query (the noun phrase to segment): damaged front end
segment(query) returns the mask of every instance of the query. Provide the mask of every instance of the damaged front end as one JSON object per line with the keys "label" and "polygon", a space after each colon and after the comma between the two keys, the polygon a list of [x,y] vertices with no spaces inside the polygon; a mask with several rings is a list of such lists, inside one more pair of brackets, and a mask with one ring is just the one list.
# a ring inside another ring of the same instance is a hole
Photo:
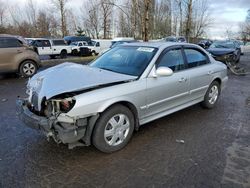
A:
{"label": "damaged front end", "polygon": [[31,128],[39,130],[45,134],[49,141],[49,138],[53,138],[56,143],[61,143],[68,144],[70,149],[76,146],[81,146],[90,145],[90,138],[93,127],[98,115],[94,115],[90,117],[81,118],[75,117],[69,117],[67,114],[74,106],[76,102],[73,97],[60,98],[60,96],[55,97],[51,99],[47,100],[44,98],[41,103],[41,107],[39,111],[37,105],[31,102],[39,101],[33,96],[29,99],[22,99],[18,98],[17,103],[17,113],[21,121]]}

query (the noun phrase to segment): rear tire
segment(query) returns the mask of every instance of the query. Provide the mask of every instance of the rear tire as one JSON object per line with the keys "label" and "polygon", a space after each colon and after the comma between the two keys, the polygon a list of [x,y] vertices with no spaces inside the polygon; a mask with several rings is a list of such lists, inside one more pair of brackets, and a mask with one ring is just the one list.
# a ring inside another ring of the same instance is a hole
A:
{"label": "rear tire", "polygon": [[27,60],[23,62],[20,66],[19,70],[19,74],[23,77],[28,78],[26,77],[31,77],[36,73],[38,68],[37,65],[37,64],[30,60]]}
{"label": "rear tire", "polygon": [[132,136],[134,129],[135,123],[134,116],[130,110],[126,107],[122,105],[116,105],[103,112],[102,114],[98,120],[97,121],[93,132],[92,141],[94,146],[99,150],[105,153],[111,153],[119,150],[126,146],[130,140]]}
{"label": "rear tire", "polygon": [[60,58],[64,59],[67,58],[67,51],[66,50],[62,50],[60,54]]}
{"label": "rear tire", "polygon": [[205,95],[204,100],[201,104],[204,108],[210,109],[213,108],[216,104],[219,98],[221,89],[220,90],[220,85],[217,81],[213,81],[210,85]]}

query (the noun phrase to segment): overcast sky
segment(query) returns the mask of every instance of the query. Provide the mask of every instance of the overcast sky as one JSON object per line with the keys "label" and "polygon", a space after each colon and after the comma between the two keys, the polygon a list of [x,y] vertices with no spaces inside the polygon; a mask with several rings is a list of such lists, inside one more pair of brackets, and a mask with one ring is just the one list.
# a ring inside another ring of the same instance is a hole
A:
{"label": "overcast sky", "polygon": [[[237,32],[239,29],[239,23],[245,21],[246,13],[247,15],[247,10],[250,9],[250,0],[207,0],[210,1],[210,9],[212,16],[213,20],[213,25],[210,29],[208,33],[209,34],[208,36],[212,38],[221,38],[225,37],[225,32],[228,28],[229,29],[233,32]],[[76,8],[80,6],[85,0],[71,0],[71,2],[69,3],[71,7]],[[36,2],[38,6],[46,6],[46,4],[50,0],[34,0],[34,2]],[[11,4],[15,4],[18,2],[19,5],[24,4],[26,0],[8,0]]]}

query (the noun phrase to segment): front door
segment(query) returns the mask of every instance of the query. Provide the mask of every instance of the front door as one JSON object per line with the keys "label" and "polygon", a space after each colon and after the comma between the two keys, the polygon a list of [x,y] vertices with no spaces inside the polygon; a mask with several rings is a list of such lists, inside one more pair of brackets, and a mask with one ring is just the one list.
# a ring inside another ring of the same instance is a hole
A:
{"label": "front door", "polygon": [[157,115],[161,116],[161,114],[185,103],[188,101],[189,89],[189,75],[186,69],[186,65],[184,61],[183,54],[181,47],[176,48],[172,49],[162,52],[164,53],[156,64],[154,68],[156,69],[159,67],[168,67],[172,69],[174,73],[170,76],[162,77],[155,77],[149,76],[147,79],[147,90],[146,94],[147,100],[147,112],[145,118],[150,118],[150,116],[157,116]]}
{"label": "front door", "polygon": [[36,48],[37,46],[38,54],[41,55],[49,55],[53,54],[51,44],[49,40],[37,40],[35,44]]}

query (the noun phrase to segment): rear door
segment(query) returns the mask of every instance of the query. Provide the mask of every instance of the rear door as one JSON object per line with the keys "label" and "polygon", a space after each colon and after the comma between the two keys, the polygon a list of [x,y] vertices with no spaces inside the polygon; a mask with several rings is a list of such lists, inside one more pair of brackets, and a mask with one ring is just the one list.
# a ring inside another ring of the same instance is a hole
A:
{"label": "rear door", "polygon": [[177,47],[165,51],[161,56],[155,66],[155,70],[159,67],[168,67],[172,69],[174,73],[170,76],[162,77],[147,77],[147,89],[146,93],[147,101],[147,109],[145,118],[149,118],[151,116],[157,116],[157,115],[161,116],[161,114],[168,110],[170,110],[187,102],[189,95],[189,74],[186,70],[186,65],[184,60],[182,48],[181,47]]}
{"label": "rear door", "polygon": [[53,53],[54,55],[58,55],[60,54],[62,50],[67,50],[67,53],[69,53],[68,49],[69,51],[69,47],[70,48],[64,40],[54,40],[52,41],[53,45],[52,43]]}
{"label": "rear door", "polygon": [[209,86],[209,85],[212,81],[214,72],[213,70],[213,66],[210,62],[208,56],[201,50],[197,48],[193,47],[184,47],[184,52],[188,67],[187,69],[189,73],[190,81],[190,100],[195,100],[203,98]]}
{"label": "rear door", "polygon": [[0,72],[13,71],[15,71],[17,66],[17,55],[23,52],[25,49],[19,40],[15,38],[0,38]]}
{"label": "rear door", "polygon": [[35,45],[37,48],[38,54],[41,55],[51,55],[52,53],[52,49],[51,44],[49,40],[36,40]]}

